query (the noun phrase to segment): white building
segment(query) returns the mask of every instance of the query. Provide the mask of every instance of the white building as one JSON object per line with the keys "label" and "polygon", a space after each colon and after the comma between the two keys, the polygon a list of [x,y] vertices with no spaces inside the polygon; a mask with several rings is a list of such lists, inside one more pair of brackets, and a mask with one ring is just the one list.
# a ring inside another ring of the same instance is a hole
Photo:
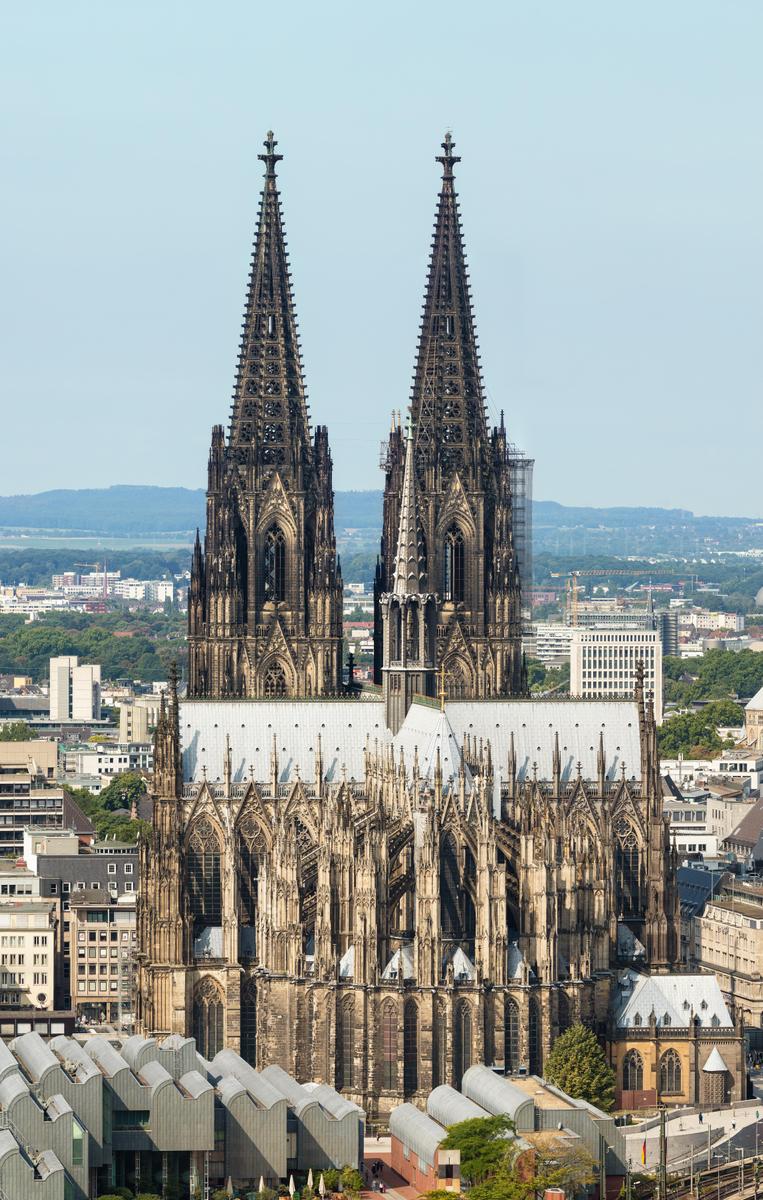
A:
{"label": "white building", "polygon": [[151,771],[153,764],[153,747],[151,743],[132,743],[128,744],[96,743],[96,744],[65,749],[63,753],[64,767],[66,775],[112,777],[128,772]]}
{"label": "white building", "polygon": [[533,625],[534,639],[534,656],[546,667],[555,667],[561,665],[570,660],[570,647],[573,631],[572,627],[561,623],[539,622]]}
{"label": "white building", "polygon": [[0,902],[0,1006],[15,1008],[28,1008],[52,1009],[54,1005],[55,962],[57,905],[49,900],[30,898],[25,900],[12,900]]}
{"label": "white building", "polygon": [[96,664],[80,664],[77,656],[61,656],[50,659],[50,718],[55,721],[89,721],[101,719],[101,666]]}
{"label": "white building", "polygon": [[570,649],[570,692],[572,696],[584,698],[632,696],[637,665],[642,661],[644,668],[645,693],[653,692],[656,718],[659,723],[662,719],[663,696],[662,673],[662,648],[659,632],[654,630],[582,628],[573,628]]}

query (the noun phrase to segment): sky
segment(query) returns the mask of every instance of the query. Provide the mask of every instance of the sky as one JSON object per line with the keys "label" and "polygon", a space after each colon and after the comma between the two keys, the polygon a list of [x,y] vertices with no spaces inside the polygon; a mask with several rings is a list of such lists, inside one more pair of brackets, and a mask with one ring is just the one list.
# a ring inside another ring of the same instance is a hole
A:
{"label": "sky", "polygon": [[3,494],[123,483],[204,486],[211,425],[227,420],[261,177],[261,140],[272,127],[285,157],[279,172],[312,417],[329,426],[337,489],[382,487],[377,457],[393,410],[407,406],[437,192],[439,142],[450,128],[461,158],[457,179],[490,414],[504,409],[511,439],[536,459],[535,495],[567,504],[663,506],[763,518],[760,460],[763,443],[763,6],[759,0],[570,0],[350,3],[134,0],[128,3],[38,0],[5,7],[0,45],[0,415]]}

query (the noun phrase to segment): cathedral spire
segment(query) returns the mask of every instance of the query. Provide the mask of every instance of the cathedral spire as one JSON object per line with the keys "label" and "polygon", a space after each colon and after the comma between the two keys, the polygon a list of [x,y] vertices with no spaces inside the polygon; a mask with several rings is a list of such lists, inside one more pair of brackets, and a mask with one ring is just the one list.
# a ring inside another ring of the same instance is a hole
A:
{"label": "cathedral spire", "polygon": [[403,484],[400,508],[397,545],[392,592],[399,596],[418,594],[426,590],[426,567],[414,467],[414,448],[413,427],[409,423],[406,445]]}
{"label": "cathedral spire", "polygon": [[443,168],[412,392],[412,415],[416,430],[417,462],[420,471],[438,466],[445,480],[457,471],[472,477],[477,474],[488,438],[478,348],[454,177],[454,166],[461,160],[454,152],[454,143],[448,131],[442,144],[443,153],[436,158]]}
{"label": "cathedral spire", "polygon": [[300,356],[298,332],[281,206],[276,177],[276,165],[284,157],[276,152],[277,140],[269,131],[264,142],[266,152],[258,156],[265,165],[265,175],[247,295],[231,419],[229,444],[235,458],[242,466],[251,462],[264,472],[285,467],[298,471],[311,454],[309,417]]}

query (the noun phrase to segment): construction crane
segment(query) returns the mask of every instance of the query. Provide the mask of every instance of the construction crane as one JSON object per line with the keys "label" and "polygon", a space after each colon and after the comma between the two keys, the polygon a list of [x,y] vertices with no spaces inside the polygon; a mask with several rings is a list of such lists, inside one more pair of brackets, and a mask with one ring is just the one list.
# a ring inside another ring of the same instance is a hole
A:
{"label": "construction crane", "polygon": [[656,564],[652,568],[574,569],[567,572],[550,572],[550,578],[566,578],[566,610],[570,625],[576,627],[578,623],[578,601],[579,593],[585,589],[575,581],[580,577],[594,577],[605,578],[611,576],[631,576],[641,574],[651,575],[656,574],[676,575],[680,573],[670,568],[664,569]]}
{"label": "construction crane", "polygon": [[102,568],[103,580],[103,598],[108,600],[108,581],[107,564],[104,559],[103,563],[97,562],[75,562],[74,567],[86,567],[93,568],[99,573]]}

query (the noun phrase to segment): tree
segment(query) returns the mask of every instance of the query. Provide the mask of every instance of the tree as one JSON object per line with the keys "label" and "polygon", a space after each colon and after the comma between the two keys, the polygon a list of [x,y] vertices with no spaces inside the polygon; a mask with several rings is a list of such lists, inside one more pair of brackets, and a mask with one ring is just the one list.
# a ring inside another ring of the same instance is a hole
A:
{"label": "tree", "polygon": [[0,726],[0,742],[20,742],[32,739],[32,732],[28,724],[22,721],[14,721]]}
{"label": "tree", "polygon": [[544,1069],[546,1079],[572,1097],[584,1100],[607,1112],[613,1108],[615,1073],[607,1062],[602,1048],[594,1033],[578,1021],[556,1039]]}
{"label": "tree", "polygon": [[596,1176],[594,1159],[586,1149],[570,1139],[560,1136],[535,1140],[531,1134],[527,1137],[536,1147],[534,1191],[543,1192],[547,1189],[559,1188],[567,1195],[575,1195],[595,1182]]}
{"label": "tree", "polygon": [[127,771],[114,778],[100,794],[99,798],[104,808],[111,811],[118,809],[129,809],[133,801],[138,801],[147,791],[146,781],[139,773]]}
{"label": "tree", "polygon": [[472,1118],[449,1126],[446,1139],[442,1142],[443,1149],[460,1150],[461,1176],[476,1185],[496,1173],[498,1169],[506,1163],[510,1144],[506,1135],[514,1131],[514,1124],[508,1116],[502,1115],[483,1118]]}
{"label": "tree", "polygon": [[358,1170],[346,1164],[342,1169],[341,1176],[341,1180],[343,1191],[351,1193],[360,1193],[364,1187],[364,1181],[362,1176]]}

